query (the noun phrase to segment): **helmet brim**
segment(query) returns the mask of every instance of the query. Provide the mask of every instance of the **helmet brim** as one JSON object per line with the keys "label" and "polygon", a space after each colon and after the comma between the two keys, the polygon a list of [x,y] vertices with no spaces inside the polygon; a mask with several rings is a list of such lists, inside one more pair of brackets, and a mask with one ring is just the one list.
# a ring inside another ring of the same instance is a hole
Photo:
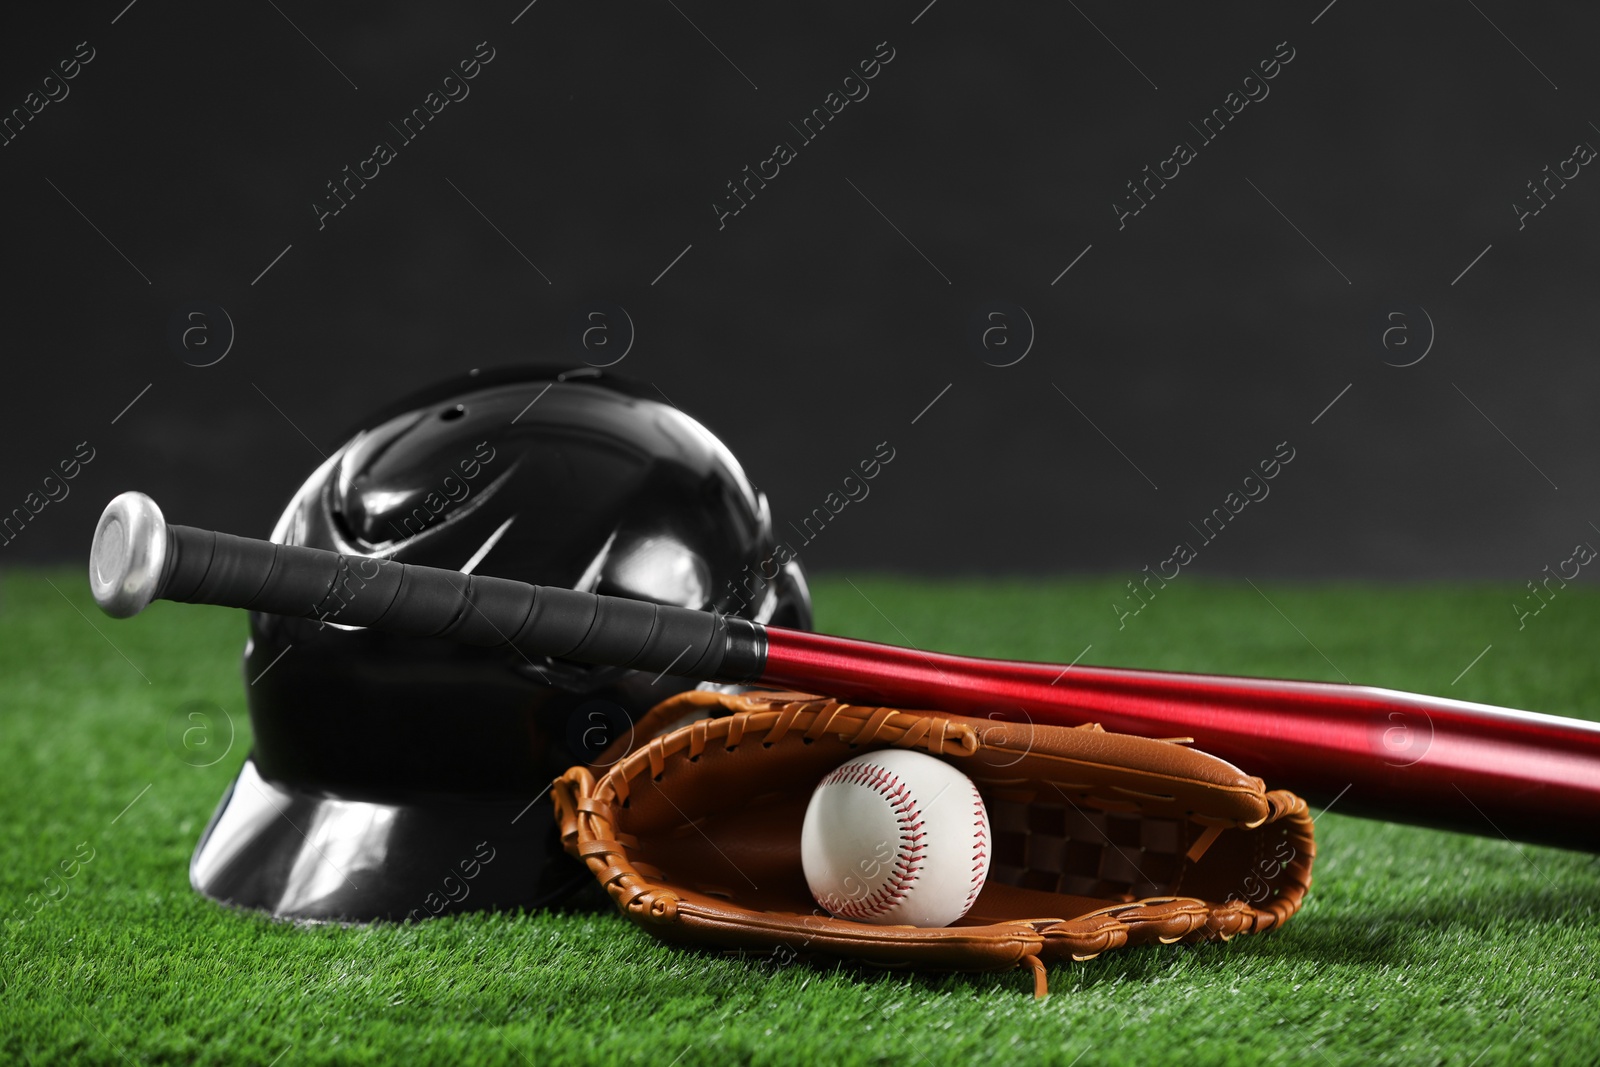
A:
{"label": "helmet brim", "polygon": [[587,880],[583,867],[560,853],[547,795],[497,799],[470,797],[395,802],[333,797],[265,779],[251,757],[220,802],[193,855],[189,878],[194,889],[217,902],[286,920],[332,922],[421,919],[456,911],[547,906],[567,898]]}

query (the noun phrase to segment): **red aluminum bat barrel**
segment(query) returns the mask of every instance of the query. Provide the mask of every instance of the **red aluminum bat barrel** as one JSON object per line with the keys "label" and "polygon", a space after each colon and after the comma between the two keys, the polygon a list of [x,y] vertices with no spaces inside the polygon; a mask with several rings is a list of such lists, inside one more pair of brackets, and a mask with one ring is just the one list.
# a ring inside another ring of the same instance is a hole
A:
{"label": "red aluminum bat barrel", "polygon": [[1361,686],[999,661],[934,653],[758,625],[742,618],[251,539],[167,524],[153,500],[128,492],[114,499],[102,515],[91,554],[90,585],[102,608],[118,618],[138,613],[155,597],[291,615],[595,663],[704,679],[789,687],[853,702],[942,710],[1010,722],[1073,726],[1095,721],[1110,730],[1157,737],[1183,737],[1270,783],[1342,812],[1600,852],[1600,724]]}
{"label": "red aluminum bat barrel", "polygon": [[1192,737],[1196,747],[1228,760],[1275,787],[1290,788],[1313,802],[1347,813],[1590,851],[1600,851],[1600,724],[1367,686],[976,659],[768,627],[764,681],[852,700],[913,708],[928,707],[1008,722],[1068,725],[1097,722],[1109,730],[1161,737]]}

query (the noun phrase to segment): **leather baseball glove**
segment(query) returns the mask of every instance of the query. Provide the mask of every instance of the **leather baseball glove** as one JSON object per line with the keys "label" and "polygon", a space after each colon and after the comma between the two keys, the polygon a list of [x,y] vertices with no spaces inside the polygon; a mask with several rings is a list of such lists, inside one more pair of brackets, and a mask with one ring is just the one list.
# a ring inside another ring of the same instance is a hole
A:
{"label": "leather baseball glove", "polygon": [[[969,971],[1032,967],[1036,997],[1046,995],[1045,961],[1082,960],[1128,945],[1219,939],[1273,929],[1296,913],[1308,888],[1315,845],[1305,801],[1181,743],[1104,732],[1096,725],[1062,728],[843,704],[802,694],[687,692],[665,701],[640,722],[638,737],[655,725],[706,716],[647,742],[596,772],[574,766],[552,788],[566,851],[583,861],[626,916],[665,941],[791,956],[815,952],[884,966]],[[802,820],[814,787],[831,769],[864,751],[895,746],[922,750],[946,760],[973,779],[988,808],[993,836],[990,875],[968,914],[944,928],[873,925],[828,915],[813,900],[801,866]]]}

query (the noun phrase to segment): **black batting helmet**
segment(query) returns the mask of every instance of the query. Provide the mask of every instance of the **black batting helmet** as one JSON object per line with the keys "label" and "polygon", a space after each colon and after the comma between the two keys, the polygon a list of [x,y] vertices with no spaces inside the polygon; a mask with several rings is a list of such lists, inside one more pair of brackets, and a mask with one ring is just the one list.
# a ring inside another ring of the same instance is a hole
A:
{"label": "black batting helmet", "polygon": [[[550,904],[586,878],[557,848],[545,790],[556,774],[611,747],[651,705],[697,682],[339,626],[336,612],[314,621],[252,614],[243,665],[255,748],[203,834],[190,865],[193,887],[213,899],[286,918],[344,920],[420,918],[449,911]],[[432,387],[376,414],[305,481],[278,522],[272,540],[734,614],[791,627],[810,628],[810,600],[803,572],[793,561],[749,603],[738,579],[771,557],[774,543],[768,506],[722,441],[651,388],[599,371],[523,367],[477,373]]]}

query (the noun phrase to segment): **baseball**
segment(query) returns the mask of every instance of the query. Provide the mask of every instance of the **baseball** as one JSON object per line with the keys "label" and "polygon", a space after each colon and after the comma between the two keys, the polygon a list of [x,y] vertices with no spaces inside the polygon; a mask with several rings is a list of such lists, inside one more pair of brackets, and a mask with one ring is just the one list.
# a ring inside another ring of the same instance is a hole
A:
{"label": "baseball", "polygon": [[831,771],[817,786],[807,808],[801,835],[802,865],[809,888],[820,905],[836,917],[883,925],[946,926],[965,915],[981,891],[989,870],[990,827],[985,805],[972,780],[948,763],[927,754],[903,749],[884,749],[853,758]]}

